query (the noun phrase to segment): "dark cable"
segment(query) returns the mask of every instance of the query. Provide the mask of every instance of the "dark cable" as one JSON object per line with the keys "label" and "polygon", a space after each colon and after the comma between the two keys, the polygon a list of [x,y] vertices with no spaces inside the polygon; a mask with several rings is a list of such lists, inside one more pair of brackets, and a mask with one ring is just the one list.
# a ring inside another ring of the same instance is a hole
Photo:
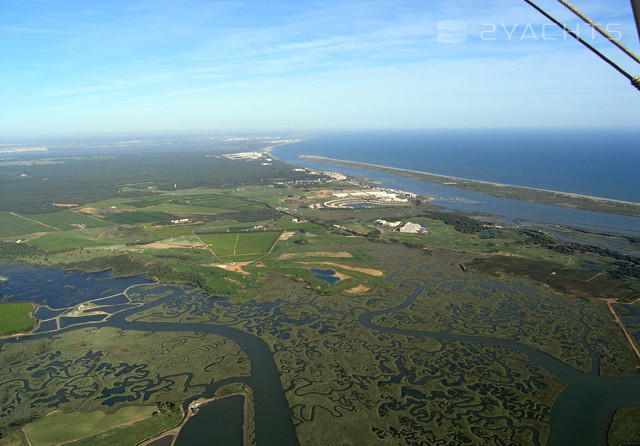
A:
{"label": "dark cable", "polygon": [[636,26],[638,30],[639,38],[640,36],[640,0],[631,0],[632,7],[635,18],[636,24]]}
{"label": "dark cable", "polygon": [[628,55],[637,62],[640,63],[640,57],[639,57],[629,49],[613,37],[604,29],[601,26],[594,22],[577,8],[566,0],[557,0],[567,8],[597,31],[604,37]]}
{"label": "dark cable", "polygon": [[589,49],[595,54],[625,77],[640,91],[640,77],[635,77],[631,75],[614,62],[608,58],[602,53],[579,36],[544,10],[530,0],[523,0],[570,35]]}

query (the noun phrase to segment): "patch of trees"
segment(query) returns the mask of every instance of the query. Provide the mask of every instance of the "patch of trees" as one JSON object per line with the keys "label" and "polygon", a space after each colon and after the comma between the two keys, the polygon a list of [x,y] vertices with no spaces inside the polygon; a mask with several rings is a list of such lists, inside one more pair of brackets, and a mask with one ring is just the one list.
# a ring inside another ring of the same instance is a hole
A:
{"label": "patch of trees", "polygon": [[87,261],[72,263],[65,265],[65,269],[73,269],[88,272],[95,272],[112,270],[114,276],[127,276],[141,274],[145,272],[145,269],[142,263],[128,255],[123,254],[115,256],[94,258]]}
{"label": "patch of trees", "polygon": [[187,271],[177,271],[168,265],[160,262],[152,262],[146,264],[145,267],[148,277],[161,281],[168,282],[173,282],[190,284],[198,287],[203,291],[211,296],[214,296],[219,294],[217,290],[209,286],[204,278],[193,272]]}
{"label": "patch of trees", "polygon": [[422,214],[425,217],[435,220],[441,221],[447,225],[451,226],[458,232],[469,234],[481,232],[485,229],[483,224],[469,217],[463,215],[457,212],[448,213],[428,211]]}
{"label": "patch of trees", "polygon": [[592,254],[616,260],[613,264],[617,269],[608,273],[611,277],[618,278],[625,276],[629,277],[640,278],[640,258],[627,255],[610,249],[592,245],[583,244],[572,242],[560,242],[548,235],[540,231],[528,229],[520,232],[527,238],[519,243],[530,244],[534,244],[565,255],[582,254]]}
{"label": "patch of trees", "polygon": [[625,277],[632,277],[636,279],[640,279],[640,267],[626,262],[615,262],[616,270],[609,273],[610,276],[617,279]]}
{"label": "patch of trees", "polygon": [[165,402],[160,402],[160,401],[156,403],[157,409],[158,410],[154,413],[164,414],[179,413],[179,406],[178,406],[172,402],[169,401]]}
{"label": "patch of trees", "polygon": [[41,251],[36,247],[29,245],[18,243],[0,242],[0,258],[11,259],[39,254]]}
{"label": "patch of trees", "polygon": [[[0,210],[34,214],[61,210],[52,203],[72,203],[80,205],[116,197],[140,197],[158,193],[145,188],[151,184],[161,191],[190,188],[230,188],[248,185],[264,185],[279,181],[293,181],[313,178],[307,172],[295,172],[287,163],[276,162],[266,167],[259,162],[237,161],[222,158],[208,157],[202,152],[182,152],[143,153],[121,153],[106,157],[86,156],[61,159],[59,164],[36,164],[28,166],[0,166]],[[140,185],[130,189],[131,184]]]}

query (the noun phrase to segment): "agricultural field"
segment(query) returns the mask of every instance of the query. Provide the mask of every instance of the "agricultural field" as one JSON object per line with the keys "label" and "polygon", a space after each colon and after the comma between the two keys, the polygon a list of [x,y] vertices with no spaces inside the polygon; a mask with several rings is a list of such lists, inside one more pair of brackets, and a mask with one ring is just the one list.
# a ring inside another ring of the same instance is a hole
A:
{"label": "agricultural field", "polygon": [[67,230],[104,227],[113,225],[110,223],[94,216],[72,211],[60,211],[55,213],[28,215],[22,215],[25,217],[62,231]]}
{"label": "agricultural field", "polygon": [[319,225],[311,222],[303,218],[299,218],[293,217],[289,215],[285,215],[279,219],[276,223],[277,226],[283,229],[291,231],[300,230],[316,229],[321,227]]}
{"label": "agricultural field", "polygon": [[200,239],[214,252],[216,256],[226,263],[251,261],[266,254],[274,244],[280,235],[278,232],[262,232],[245,232],[231,233],[209,234],[199,234]]}
{"label": "agricultural field", "polygon": [[127,225],[145,223],[167,223],[176,218],[175,216],[167,214],[163,212],[135,212],[126,211],[122,212],[111,212],[102,216],[103,219],[114,224],[121,225]]}
{"label": "agricultural field", "polygon": [[90,446],[99,445],[122,446],[136,445],[148,438],[175,426],[182,420],[182,415],[175,411],[168,413],[157,413],[146,419],[130,424],[131,420],[125,425],[108,430],[83,439],[76,440],[68,444],[68,446]]}
{"label": "agricultural field", "polygon": [[[90,437],[126,425],[149,420],[157,410],[157,406],[129,406],[121,409],[109,415],[100,410],[88,413],[77,412],[67,413],[53,413],[35,422],[27,424],[23,430],[32,446],[52,446],[65,443],[70,443],[77,439]],[[65,426],[65,429],[59,429],[58,426]]]}
{"label": "agricultural field", "polygon": [[0,236],[11,236],[29,234],[39,232],[50,232],[52,229],[34,221],[30,221],[17,215],[7,212],[0,212]]}
{"label": "agricultural field", "polygon": [[0,336],[15,333],[25,332],[31,330],[36,325],[36,320],[31,316],[34,310],[34,306],[29,303],[0,303]]}
{"label": "agricultural field", "polygon": [[183,192],[179,194],[174,193],[161,195],[128,201],[127,205],[140,210],[183,214],[187,213],[194,214],[217,214],[233,212],[261,210],[265,208],[264,204],[250,201],[246,199],[239,198],[220,193],[216,194],[208,193],[205,191],[191,191],[192,193],[186,194]]}
{"label": "agricultural field", "polygon": [[233,212],[259,210],[265,208],[265,204],[247,199],[243,199],[226,194],[209,194],[205,193],[203,194],[191,195],[174,198],[171,202],[183,205],[198,206],[206,208],[214,209],[220,212]]}
{"label": "agricultural field", "polygon": [[52,232],[30,240],[28,244],[44,251],[54,251],[80,248],[84,248],[102,246],[107,246],[113,244],[111,240],[104,238],[99,239],[92,237],[96,232],[72,231],[65,231],[63,232]]}

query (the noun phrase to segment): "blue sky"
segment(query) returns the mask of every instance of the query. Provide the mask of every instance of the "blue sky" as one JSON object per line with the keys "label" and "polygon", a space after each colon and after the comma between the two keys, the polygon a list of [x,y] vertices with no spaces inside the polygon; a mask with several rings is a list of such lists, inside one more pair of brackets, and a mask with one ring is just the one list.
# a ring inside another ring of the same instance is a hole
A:
{"label": "blue sky", "polygon": [[[387,128],[637,127],[640,117],[640,94],[620,75],[552,26],[521,0],[409,1],[268,1],[130,0],[124,1],[0,0],[0,136],[20,136],[171,131],[280,131]],[[628,0],[574,0],[575,4],[621,37],[622,42],[639,52],[640,47]],[[635,75],[640,74],[639,66],[581,25],[580,33]],[[438,21],[455,20],[467,26],[466,43],[439,43]],[[578,21],[553,0],[538,0],[576,29]]]}

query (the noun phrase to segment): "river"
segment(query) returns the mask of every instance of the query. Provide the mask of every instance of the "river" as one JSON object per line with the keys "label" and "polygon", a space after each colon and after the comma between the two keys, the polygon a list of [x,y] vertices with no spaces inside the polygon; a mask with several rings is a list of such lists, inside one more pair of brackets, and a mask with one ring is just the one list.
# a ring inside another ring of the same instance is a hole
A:
{"label": "river", "polygon": [[[580,372],[547,354],[516,342],[479,336],[454,335],[449,333],[403,330],[376,325],[372,321],[376,316],[397,312],[408,307],[424,290],[422,285],[405,280],[404,284],[413,288],[413,292],[407,294],[405,301],[394,308],[374,312],[365,310],[358,318],[360,323],[371,330],[397,335],[432,338],[442,342],[457,342],[486,344],[507,348],[528,356],[533,363],[544,368],[568,386],[559,397],[551,412],[551,431],[548,444],[553,446],[570,444],[597,445],[605,443],[608,425],[615,410],[620,407],[640,405],[640,377],[620,378],[603,378],[596,369],[588,373]],[[138,308],[132,308],[117,314],[104,322],[82,326],[99,326],[149,332],[198,332],[220,335],[234,341],[248,356],[251,362],[251,376],[216,382],[210,385],[200,397],[211,398],[218,388],[231,382],[242,382],[251,387],[255,400],[255,416],[256,438],[258,445],[298,445],[290,410],[272,353],[268,345],[259,337],[236,328],[210,323],[185,323],[128,321],[127,317],[141,311],[156,307],[175,297],[170,295]],[[101,274],[99,282],[94,281],[91,274],[72,272],[66,273],[66,278],[83,289],[81,295],[91,295],[94,284],[99,283],[97,291],[103,290],[107,281],[110,289],[140,283],[140,277],[125,279],[110,279]],[[202,438],[202,443],[189,440],[188,444],[209,444],[211,425],[223,428],[227,424],[208,418],[207,413],[219,413],[219,406],[214,405],[189,421],[188,439]],[[41,290],[49,286],[50,268],[40,270],[26,267],[32,280],[22,285],[23,289],[15,289],[20,280],[14,282],[14,290],[19,292],[21,299],[29,299],[38,302]],[[236,432],[238,423],[242,424],[241,413],[233,408],[231,413],[240,413],[233,425]],[[30,339],[47,338],[55,334],[37,334]],[[19,342],[30,337],[23,337],[21,341],[0,341],[0,355],[5,342]],[[281,302],[277,305],[299,305],[295,302]],[[6,269],[0,269],[0,273],[11,276]],[[62,329],[59,333],[76,329],[69,327]],[[10,271],[14,274],[20,268],[13,266]],[[598,358],[592,353],[595,365]],[[187,444],[181,438],[179,444]],[[395,280],[392,274],[388,280]]]}

